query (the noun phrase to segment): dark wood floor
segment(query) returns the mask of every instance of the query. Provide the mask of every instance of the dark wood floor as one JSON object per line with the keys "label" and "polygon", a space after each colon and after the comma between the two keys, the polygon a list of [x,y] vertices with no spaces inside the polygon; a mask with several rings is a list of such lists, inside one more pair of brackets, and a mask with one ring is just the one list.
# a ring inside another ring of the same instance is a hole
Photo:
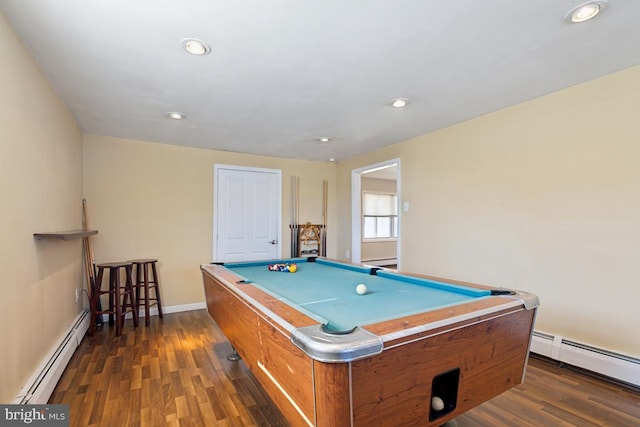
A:
{"label": "dark wood floor", "polygon": [[[87,336],[79,347],[53,393],[49,403],[70,404],[70,426],[287,426],[286,422],[243,363],[228,362],[225,357],[232,349],[205,310],[165,315],[162,321],[157,317],[152,318],[151,326],[134,328],[128,322],[119,338],[106,326],[91,337]],[[525,383],[455,419],[458,427],[533,426],[537,427],[570,426],[640,426],[640,394],[638,390],[611,383],[572,369],[558,367],[546,360],[531,358],[528,368]]]}

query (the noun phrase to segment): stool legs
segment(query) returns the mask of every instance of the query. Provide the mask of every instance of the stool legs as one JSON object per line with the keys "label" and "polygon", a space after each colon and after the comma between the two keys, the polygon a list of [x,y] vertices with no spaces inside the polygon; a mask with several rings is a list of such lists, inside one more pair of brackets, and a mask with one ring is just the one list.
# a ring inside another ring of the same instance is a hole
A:
{"label": "stool legs", "polygon": [[[106,313],[109,315],[109,325],[116,327],[116,336],[120,336],[124,322],[126,313],[131,311],[133,318],[134,326],[138,326],[139,322],[138,317],[137,302],[134,296],[134,292],[132,280],[132,263],[109,263],[97,265],[98,273],[96,279],[96,289],[90,303],[91,307],[91,316],[90,333],[92,334],[95,330],[95,321],[97,316],[101,316]],[[107,310],[99,309],[99,299],[102,294],[108,294],[109,305]],[[104,274],[104,270],[108,270],[109,277],[107,291],[101,288]],[[124,284],[121,283],[120,274],[123,268],[125,277]]]}
{"label": "stool legs", "polygon": [[102,314],[101,308],[99,311],[100,293],[100,286],[102,282],[103,273],[104,269],[98,269],[97,275],[95,281],[91,295],[90,301],[89,301],[91,316],[90,315],[89,335],[93,335],[95,331],[97,321],[98,314]]}
{"label": "stool legs", "polygon": [[[145,325],[150,326],[150,308],[155,305],[158,310],[158,316],[162,319],[163,315],[157,270],[156,266],[157,260],[150,259],[134,260],[131,261],[136,268],[135,288],[137,307],[144,306],[145,320]],[[152,289],[154,292],[154,297],[149,296]]]}
{"label": "stool legs", "polygon": [[126,273],[125,285],[120,288],[122,292],[121,312],[119,317],[121,329],[124,322],[126,312],[130,311],[132,314],[134,326],[139,326],[139,319],[137,303],[136,299],[134,297],[134,292],[132,278],[132,265],[130,264],[125,267]]}
{"label": "stool legs", "polygon": [[119,320],[122,313],[121,306],[118,302],[116,305],[116,301],[120,302],[120,275],[118,269],[111,268],[109,274],[109,290],[110,288],[109,297],[109,325],[110,327],[114,326],[114,317],[115,315],[116,336],[120,336],[122,326]]}
{"label": "stool legs", "polygon": [[[163,313],[162,309],[161,298],[159,290],[159,285],[158,276],[156,268],[156,264],[154,261],[151,265],[153,275],[153,279],[150,283],[151,283],[155,293],[155,299],[158,311],[158,314],[161,319],[163,318]],[[148,316],[147,318],[147,326],[148,324]],[[148,303],[148,300],[145,301]]]}

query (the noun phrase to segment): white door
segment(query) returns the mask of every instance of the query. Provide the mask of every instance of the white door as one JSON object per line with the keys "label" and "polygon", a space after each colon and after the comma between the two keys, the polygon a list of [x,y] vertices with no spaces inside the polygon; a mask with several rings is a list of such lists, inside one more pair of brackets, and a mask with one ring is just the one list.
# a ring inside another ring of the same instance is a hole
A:
{"label": "white door", "polygon": [[220,165],[215,165],[214,170],[214,260],[220,262],[246,261],[250,260],[275,259],[279,257],[280,251],[281,216],[281,170],[248,168]]}

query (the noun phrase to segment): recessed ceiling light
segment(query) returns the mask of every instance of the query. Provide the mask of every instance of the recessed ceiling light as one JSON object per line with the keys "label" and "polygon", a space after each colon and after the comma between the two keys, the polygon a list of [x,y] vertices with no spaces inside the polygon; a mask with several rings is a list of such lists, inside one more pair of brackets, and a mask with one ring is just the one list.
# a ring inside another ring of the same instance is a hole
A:
{"label": "recessed ceiling light", "polygon": [[401,108],[405,107],[408,103],[408,100],[404,98],[397,98],[393,100],[392,99],[391,105],[395,108]]}
{"label": "recessed ceiling light", "polygon": [[184,49],[189,53],[195,55],[205,55],[211,52],[211,48],[208,44],[201,40],[192,38],[182,39],[181,43]]}
{"label": "recessed ceiling light", "polygon": [[329,137],[318,137],[317,140],[322,143],[327,143],[331,141],[331,138]]}
{"label": "recessed ceiling light", "polygon": [[579,23],[584,22],[590,20],[594,18],[605,9],[608,5],[608,0],[596,0],[580,4],[569,11],[565,16],[565,21],[571,23]]}
{"label": "recessed ceiling light", "polygon": [[165,114],[170,118],[176,120],[181,120],[185,118],[186,116],[185,114],[178,112],[169,112]]}

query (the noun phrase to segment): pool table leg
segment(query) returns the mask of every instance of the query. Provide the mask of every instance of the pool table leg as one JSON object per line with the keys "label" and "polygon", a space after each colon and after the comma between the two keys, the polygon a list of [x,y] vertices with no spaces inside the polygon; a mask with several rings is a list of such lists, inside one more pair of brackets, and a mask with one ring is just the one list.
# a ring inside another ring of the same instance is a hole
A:
{"label": "pool table leg", "polygon": [[228,354],[226,358],[230,361],[237,361],[241,360],[241,356],[240,356],[235,348],[235,347],[232,346],[232,353]]}

